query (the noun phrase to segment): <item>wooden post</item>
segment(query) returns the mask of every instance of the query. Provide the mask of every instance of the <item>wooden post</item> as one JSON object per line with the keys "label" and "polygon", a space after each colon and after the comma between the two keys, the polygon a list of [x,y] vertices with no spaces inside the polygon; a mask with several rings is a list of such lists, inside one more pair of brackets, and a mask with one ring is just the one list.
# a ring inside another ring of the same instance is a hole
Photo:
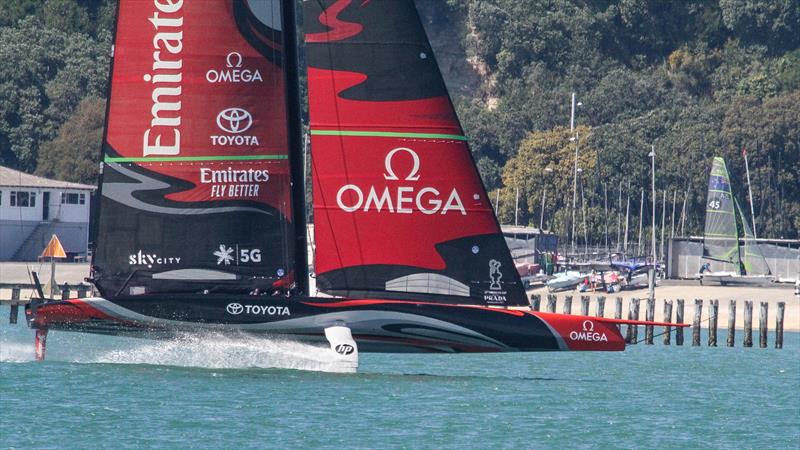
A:
{"label": "wooden post", "polygon": [[768,326],[767,322],[768,310],[768,302],[761,302],[760,305],[759,330],[760,335],[760,339],[759,343],[761,348],[767,348],[767,340]]}
{"label": "wooden post", "polygon": [[571,314],[572,300],[573,297],[571,295],[567,295],[564,300],[563,309],[563,314]]}
{"label": "wooden post", "polygon": [[64,282],[61,293],[61,300],[65,300],[69,299],[70,293],[70,288],[68,284]]}
{"label": "wooden post", "polygon": [[581,315],[586,316],[590,315],[589,314],[590,297],[588,296],[581,296]]}
{"label": "wooden post", "polygon": [[730,300],[729,309],[728,325],[727,346],[730,347],[735,347],[735,332],[736,310],[736,300]]}
{"label": "wooden post", "polygon": [[535,311],[539,311],[540,309],[541,297],[539,294],[533,294],[531,298],[531,302],[530,306],[531,310]]}
{"label": "wooden post", "polygon": [[21,288],[17,287],[12,288],[10,309],[9,322],[11,324],[17,324],[18,320],[18,310],[19,308],[18,301],[20,297],[20,289]]}
{"label": "wooden post", "polygon": [[596,316],[599,317],[604,317],[604,311],[605,297],[603,296],[598,296],[596,299]]}
{"label": "wooden post", "polygon": [[[672,319],[672,314],[673,302],[670,300],[665,300],[664,303],[663,317],[663,321],[667,323],[671,323]],[[670,345],[671,335],[671,327],[666,325],[663,340],[663,345]]]}
{"label": "wooden post", "polygon": [[[655,299],[656,298],[650,297],[647,299],[646,310],[646,321],[654,321]],[[645,325],[645,335],[646,333],[645,341],[646,345],[653,345],[653,341],[654,327],[651,325]]]}
{"label": "wooden post", "polygon": [[752,301],[746,300],[744,304],[745,305],[744,314],[744,347],[752,347],[752,312],[753,306]]}
{"label": "wooden post", "polygon": [[776,349],[782,349],[783,345],[784,318],[785,306],[785,302],[778,302],[778,310],[776,316],[775,346]]}
{"label": "wooden post", "polygon": [[547,312],[551,313],[555,313],[556,311],[556,306],[557,298],[555,294],[548,294],[547,297]]}
{"label": "wooden post", "polygon": [[[684,299],[677,299],[676,316],[676,324],[684,324]],[[684,327],[676,327],[676,346],[683,346],[684,342]]]}
{"label": "wooden post", "polygon": [[86,286],[82,284],[78,286],[77,291],[77,297],[80,298],[85,298],[88,290]]}
{"label": "wooden post", "polygon": [[[639,320],[639,298],[634,298],[630,300],[629,309],[628,320]],[[638,327],[632,324],[628,324],[626,332],[626,342],[629,344],[636,344],[638,337]]]}
{"label": "wooden post", "polygon": [[[617,297],[615,301],[615,312],[614,317],[617,319],[622,319],[622,305],[623,301],[622,297]],[[621,325],[618,324],[616,325],[617,329],[621,331]]]}
{"label": "wooden post", "polygon": [[695,311],[693,325],[693,331],[692,346],[700,346],[700,324],[702,312],[703,300],[699,299],[695,299]]}
{"label": "wooden post", "polygon": [[709,310],[709,319],[708,342],[708,347],[717,347],[718,311],[719,300],[710,300]]}

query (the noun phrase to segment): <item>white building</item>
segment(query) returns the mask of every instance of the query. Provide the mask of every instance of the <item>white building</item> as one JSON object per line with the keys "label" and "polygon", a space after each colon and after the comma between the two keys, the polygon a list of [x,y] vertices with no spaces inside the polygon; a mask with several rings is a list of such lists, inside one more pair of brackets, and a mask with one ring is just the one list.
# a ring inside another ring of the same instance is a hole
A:
{"label": "white building", "polygon": [[58,236],[69,256],[86,256],[89,232],[90,199],[95,187],[82,184],[47,179],[0,166],[0,261],[30,261],[36,259],[54,234]]}

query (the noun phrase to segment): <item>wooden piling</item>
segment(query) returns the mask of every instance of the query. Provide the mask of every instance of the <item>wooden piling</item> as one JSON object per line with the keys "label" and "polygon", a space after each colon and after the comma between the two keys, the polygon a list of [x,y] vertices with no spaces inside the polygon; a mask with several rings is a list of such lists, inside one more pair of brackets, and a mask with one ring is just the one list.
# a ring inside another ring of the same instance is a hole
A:
{"label": "wooden piling", "polygon": [[[670,300],[664,300],[663,321],[667,323],[671,323],[672,319],[672,314],[673,302]],[[663,345],[670,345],[672,327],[666,325],[663,340]]]}
{"label": "wooden piling", "polygon": [[557,298],[555,294],[548,294],[547,297],[547,312],[551,313],[555,313],[556,311],[556,306]]}
{"label": "wooden piling", "polygon": [[563,309],[563,314],[571,314],[572,301],[573,297],[571,295],[567,295],[564,300]]}
{"label": "wooden piling", "polygon": [[589,314],[590,298],[589,296],[581,296],[581,315],[586,316],[590,315]]}
{"label": "wooden piling", "polygon": [[729,309],[727,343],[727,347],[735,347],[735,332],[736,310],[736,300],[730,300]]}
{"label": "wooden piling", "polygon": [[761,348],[767,348],[767,338],[768,326],[767,322],[768,310],[768,302],[761,302],[760,306],[759,329],[760,337],[759,343]]}
{"label": "wooden piling", "polygon": [[693,323],[693,329],[692,346],[700,346],[700,324],[703,304],[703,300],[699,299],[695,299],[695,311]]}
{"label": "wooden piling", "polygon": [[[647,299],[646,310],[646,321],[654,321],[655,298],[650,297]],[[653,345],[653,341],[654,327],[651,325],[645,325],[645,341],[646,345]]]}
{"label": "wooden piling", "polygon": [[[684,324],[684,299],[677,299],[676,314],[676,324]],[[684,342],[684,327],[676,327],[676,346],[683,346]]]}
{"label": "wooden piling", "polygon": [[775,349],[782,349],[783,345],[784,318],[785,306],[785,302],[778,302],[778,310],[776,314],[776,320],[775,343]]}
{"label": "wooden piling", "polygon": [[604,313],[605,297],[603,296],[598,296],[596,299],[596,317],[604,317]]}
{"label": "wooden piling", "polygon": [[752,337],[752,312],[753,306],[752,301],[746,300],[744,303],[745,307],[744,312],[744,347],[752,347],[753,342]]}
{"label": "wooden piling", "polygon": [[62,286],[61,293],[61,300],[65,300],[69,299],[70,295],[70,289],[69,285],[66,283]]}
{"label": "wooden piling", "polygon": [[85,298],[88,290],[87,287],[82,284],[80,285],[79,285],[76,291],[77,293],[77,297],[80,298]]}
{"label": "wooden piling", "polygon": [[[639,320],[639,304],[640,300],[638,298],[634,298],[630,300],[629,309],[628,320]],[[636,344],[638,339],[638,327],[632,324],[628,324],[626,332],[626,343],[631,344]]]}
{"label": "wooden piling", "polygon": [[[622,305],[623,301],[622,297],[617,297],[615,300],[615,311],[614,318],[618,319],[622,319]],[[618,324],[616,325],[617,329],[621,331],[621,325]]]}
{"label": "wooden piling", "polygon": [[718,311],[719,300],[710,300],[709,311],[709,319],[708,342],[708,347],[717,347]]}
{"label": "wooden piling", "polygon": [[541,297],[539,294],[533,294],[531,298],[530,306],[531,310],[535,311],[539,311],[540,309]]}
{"label": "wooden piling", "polygon": [[11,324],[17,324],[18,320],[18,314],[19,306],[18,301],[20,298],[20,289],[21,288],[17,287],[12,288],[10,309],[9,322]]}

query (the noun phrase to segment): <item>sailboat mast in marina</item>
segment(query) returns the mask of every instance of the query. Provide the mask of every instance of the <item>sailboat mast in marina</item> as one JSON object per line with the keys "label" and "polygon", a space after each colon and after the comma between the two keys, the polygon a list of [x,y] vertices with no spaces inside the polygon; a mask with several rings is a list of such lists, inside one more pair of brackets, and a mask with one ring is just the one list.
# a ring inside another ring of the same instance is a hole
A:
{"label": "sailboat mast in marina", "polygon": [[308,75],[317,295],[309,294],[299,94],[294,0],[179,1],[121,0],[119,4],[107,122],[102,146],[103,166],[91,278],[100,296],[51,302],[36,298],[26,310],[29,324],[37,330],[37,352],[42,358],[48,329],[159,338],[185,333],[216,332],[267,336],[328,345],[348,372],[356,369],[360,352],[480,352],[570,350],[623,350],[625,345],[616,325],[625,321],[532,311],[412,0],[358,2],[326,0],[304,2]]}

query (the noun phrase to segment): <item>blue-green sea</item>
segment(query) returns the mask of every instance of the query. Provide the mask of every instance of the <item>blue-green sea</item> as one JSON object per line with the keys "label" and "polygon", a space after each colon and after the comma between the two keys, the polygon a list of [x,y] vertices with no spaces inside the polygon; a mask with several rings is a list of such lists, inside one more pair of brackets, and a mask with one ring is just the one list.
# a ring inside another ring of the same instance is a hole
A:
{"label": "blue-green sea", "polygon": [[[0,448],[331,448],[490,448],[800,448],[800,333],[787,333],[783,350],[771,348],[681,347],[657,345],[636,345],[621,353],[533,353],[477,355],[416,355],[362,354],[359,374],[338,374],[319,371],[327,365],[328,351],[311,346],[258,339],[234,340],[217,336],[162,342],[51,331],[46,362],[33,362],[32,333],[24,324],[8,325],[8,306],[0,308]],[[724,345],[724,330],[718,340]]]}

